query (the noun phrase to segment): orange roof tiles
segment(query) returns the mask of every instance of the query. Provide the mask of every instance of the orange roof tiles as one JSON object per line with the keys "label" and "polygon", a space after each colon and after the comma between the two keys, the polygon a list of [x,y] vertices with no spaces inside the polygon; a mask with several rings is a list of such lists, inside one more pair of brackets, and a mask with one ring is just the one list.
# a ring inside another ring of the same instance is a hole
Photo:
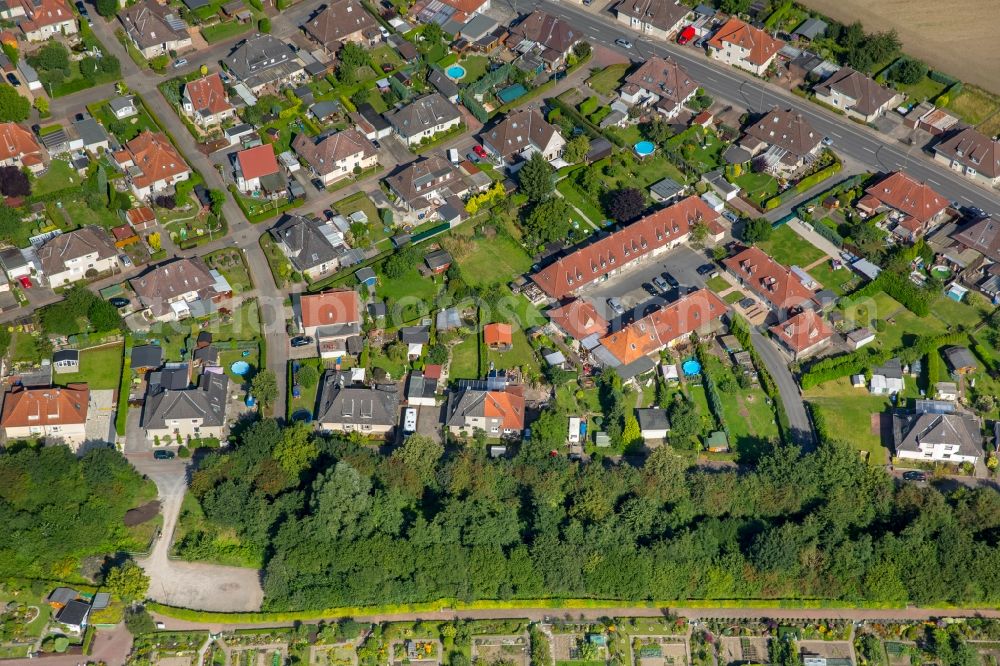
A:
{"label": "orange roof tiles", "polygon": [[778,308],[788,308],[802,305],[806,301],[814,300],[814,292],[805,286],[791,270],[777,262],[757,247],[748,247],[741,252],[724,260],[724,264],[751,289]]}
{"label": "orange roof tiles", "polygon": [[744,59],[752,64],[759,66],[763,65],[779,51],[786,44],[781,40],[776,39],[764,31],[749,25],[737,18],[730,18],[716,33],[708,42],[708,46],[723,50],[726,43],[730,43],[750,51]]}
{"label": "orange roof tiles", "polygon": [[575,299],[562,306],[548,310],[546,314],[552,322],[576,340],[582,340],[592,335],[603,336],[608,332],[608,321],[598,313],[592,304],[582,299]]}
{"label": "orange roof tiles", "polygon": [[667,305],[618,331],[602,338],[601,344],[625,366],[643,357],[656,352],[667,346],[676,339],[684,337],[706,325],[713,320],[720,318],[727,312],[727,305],[711,290],[701,289],[685,296],[679,300]]}
{"label": "orange roof tiles", "polygon": [[132,180],[136,187],[142,188],[150,186],[159,181],[173,178],[189,171],[186,163],[164,134],[145,130],[126,144],[127,150],[126,154],[143,173],[133,176]]}
{"label": "orange roof tiles", "polygon": [[316,294],[300,296],[300,304],[303,327],[328,326],[342,324],[348,324],[360,321],[359,314],[360,305],[357,292],[349,289],[343,289]]}
{"label": "orange roof tiles", "polygon": [[236,155],[244,180],[250,180],[278,172],[279,168],[272,144],[263,144],[240,152]]}
{"label": "orange roof tiles", "polygon": [[519,431],[524,429],[525,417],[525,403],[523,395],[510,387],[505,391],[487,391],[484,400],[484,416],[488,418],[501,418],[504,429]]}
{"label": "orange roof tiles", "polygon": [[156,218],[153,209],[147,206],[143,206],[137,208],[129,209],[126,214],[126,217],[129,223],[135,225],[142,225],[155,222]]}
{"label": "orange roof tiles", "polygon": [[498,346],[505,345],[509,346],[513,344],[512,331],[512,325],[504,323],[492,323],[484,326],[483,333],[485,343],[489,346]]}
{"label": "orange roof tiles", "polygon": [[580,248],[571,254],[561,258],[532,275],[533,280],[548,296],[559,299],[655,250],[678,242],[686,236],[696,222],[716,219],[719,215],[705,204],[699,197],[692,196],[658,211],[618,231]]}
{"label": "orange roof tiles", "polygon": [[801,352],[827,340],[833,335],[833,330],[823,319],[819,314],[812,310],[805,310],[784,322],[771,327],[771,331],[791,349],[797,352]]}
{"label": "orange roof tiles", "polygon": [[195,112],[205,112],[210,115],[221,113],[235,108],[228,100],[219,73],[214,73],[193,81],[186,85],[185,91]]}
{"label": "orange roof tiles", "polygon": [[63,388],[30,388],[18,387],[11,390],[5,397],[0,424],[4,427],[21,427],[81,424],[86,422],[89,399],[89,390],[86,384],[73,384]]}
{"label": "orange roof tiles", "polygon": [[15,123],[9,122],[0,124],[0,161],[19,158],[23,160],[28,155],[41,156],[41,147],[31,132]]}
{"label": "orange roof tiles", "polygon": [[926,224],[948,206],[948,201],[928,185],[916,181],[900,171],[891,174],[879,182],[866,189],[866,197],[871,196],[887,206],[913,217],[922,224]]}

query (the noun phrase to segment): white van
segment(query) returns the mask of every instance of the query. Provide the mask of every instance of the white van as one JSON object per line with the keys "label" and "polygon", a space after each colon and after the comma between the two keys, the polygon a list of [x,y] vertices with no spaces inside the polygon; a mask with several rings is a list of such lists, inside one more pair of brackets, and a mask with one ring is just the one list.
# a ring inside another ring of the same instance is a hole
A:
{"label": "white van", "polygon": [[453,148],[454,149],[448,149],[448,157],[451,163],[457,165],[460,161],[459,154],[458,150]]}
{"label": "white van", "polygon": [[417,408],[407,408],[404,415],[403,432],[407,434],[416,432],[417,423]]}

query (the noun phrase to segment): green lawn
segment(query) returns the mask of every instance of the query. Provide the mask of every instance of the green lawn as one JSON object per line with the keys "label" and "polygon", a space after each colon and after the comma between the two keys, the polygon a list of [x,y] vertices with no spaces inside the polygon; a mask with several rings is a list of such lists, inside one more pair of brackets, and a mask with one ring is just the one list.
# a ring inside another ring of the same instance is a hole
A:
{"label": "green lawn", "polygon": [[770,198],[778,192],[778,181],[767,173],[754,173],[750,172],[740,175],[734,179],[734,183],[740,186],[747,195],[747,197],[758,203]]}
{"label": "green lawn", "polygon": [[235,21],[221,23],[211,26],[206,26],[201,28],[201,33],[206,42],[212,44],[229,39],[248,31],[252,26],[252,22],[243,23]]}
{"label": "green lawn", "polygon": [[721,393],[723,418],[730,431],[731,443],[737,451],[755,448],[761,442],[777,443],[779,435],[774,413],[763,391],[757,387],[746,390],[739,389],[733,393]]}
{"label": "green lawn", "polygon": [[60,159],[53,159],[50,164],[45,174],[35,180],[32,185],[32,194],[37,195],[42,195],[78,185],[81,181],[80,177],[67,161]]}
{"label": "green lawn", "polygon": [[119,121],[114,115],[108,105],[108,99],[86,106],[94,118],[103,124],[107,128],[114,127],[119,141],[126,142],[138,135],[142,130],[160,131],[160,129],[148,114],[143,104],[137,103],[138,112],[135,116]]}
{"label": "green lawn", "polygon": [[598,72],[587,79],[586,83],[595,91],[605,96],[609,95],[620,86],[629,65],[626,63],[620,63],[611,65]]}
{"label": "green lawn", "polygon": [[713,423],[712,413],[709,406],[704,386],[700,384],[695,384],[687,383],[686,386],[688,397],[698,409],[702,417],[704,425],[703,428],[705,433],[709,430],[709,426]]}
{"label": "green lawn", "polygon": [[236,294],[253,290],[253,284],[241,253],[238,249],[228,248],[210,253],[203,258],[210,269],[217,269],[227,280]]}
{"label": "green lawn", "polygon": [[519,244],[505,235],[498,235],[491,239],[481,239],[475,242],[473,251],[456,260],[462,272],[463,280],[472,287],[500,283],[505,284],[518,275],[528,270],[532,263],[531,258]]}
{"label": "green lawn", "polygon": [[101,208],[97,210],[92,209],[82,200],[71,198],[63,198],[57,201],[51,201],[46,204],[46,210],[55,224],[65,229],[71,229],[88,225],[93,225],[103,227],[107,229],[123,224],[124,220],[107,208]]}
{"label": "green lawn", "polygon": [[[509,369],[517,367],[528,367],[538,371],[539,364],[528,341],[523,328],[515,324],[512,331],[513,347],[509,352],[488,351],[488,359],[493,362],[495,367],[499,369]],[[498,320],[509,319],[513,317],[494,317]]]}
{"label": "green lawn", "polygon": [[824,257],[825,253],[813,245],[786,225],[783,225],[774,231],[770,239],[757,244],[760,248],[778,262],[786,266],[797,266],[803,269],[807,266]]}
{"label": "green lawn", "polygon": [[[261,370],[259,352],[255,349],[249,350],[250,354],[244,357],[243,350],[221,350],[219,356],[219,363],[224,369],[234,386],[238,386],[242,388],[249,388],[249,383],[253,376]],[[231,369],[232,364],[237,361],[244,361],[250,365],[250,370],[246,375],[242,376],[234,374]]]}
{"label": "green lawn", "polygon": [[976,86],[964,85],[961,93],[949,101],[946,108],[955,113],[963,120],[972,125],[978,125],[1000,111],[1000,98]]}
{"label": "green lawn", "polygon": [[215,341],[250,341],[260,339],[261,333],[257,299],[252,299],[243,302],[225,321],[220,315],[211,320],[205,330],[212,332]]}
{"label": "green lawn", "polygon": [[889,405],[887,397],[870,395],[866,388],[855,388],[851,386],[849,377],[824,383],[805,392],[805,398],[822,420],[829,433],[859,450],[868,452],[869,462],[875,466],[888,463],[889,451],[882,443],[880,435],[872,432],[871,423],[871,414],[883,412]]}
{"label": "green lawn", "polygon": [[945,84],[937,82],[926,76],[915,84],[896,84],[896,88],[901,92],[905,93],[913,102],[918,102],[931,99],[935,97],[945,89]]}
{"label": "green lawn", "polygon": [[381,72],[381,65],[385,64],[389,64],[396,68],[401,67],[404,63],[402,59],[394,49],[388,45],[384,44],[370,51],[370,57],[376,69]]}
{"label": "green lawn", "polygon": [[[289,417],[299,411],[304,410],[308,411],[310,415],[315,414],[315,408],[317,396],[319,390],[320,380],[316,385],[309,387],[299,385],[300,391],[300,397],[293,397],[291,390],[291,381],[289,385],[287,408],[287,412]],[[325,369],[325,365],[322,359],[317,358],[298,360],[299,367],[311,366],[317,369],[320,379]],[[292,363],[290,360],[289,365],[289,377],[292,377]]]}
{"label": "green lawn", "polygon": [[606,217],[600,209],[594,204],[590,198],[585,195],[581,191],[572,180],[571,176],[558,182],[556,188],[566,201],[577,209],[594,224],[600,226]]}
{"label": "green lawn", "polygon": [[394,303],[406,299],[404,303],[405,307],[402,316],[404,322],[408,322],[427,312],[437,293],[439,286],[432,277],[425,277],[420,274],[418,269],[414,267],[397,279],[389,279],[382,275],[375,289],[377,296],[388,301],[390,312]]}
{"label": "green lawn", "polygon": [[827,289],[831,290],[837,294],[842,295],[852,290],[859,280],[851,270],[846,267],[842,267],[836,270],[833,269],[830,261],[826,261],[810,269],[809,274]]}
{"label": "green lawn", "polygon": [[732,286],[729,281],[728,281],[720,275],[711,278],[706,281],[706,286],[714,292],[719,293],[727,290]]}
{"label": "green lawn", "polygon": [[726,303],[731,305],[743,299],[744,298],[744,294],[738,290],[734,290],[726,295],[723,299]]}
{"label": "green lawn", "polygon": [[691,162],[703,172],[709,171],[721,165],[722,161],[721,156],[728,144],[719,139],[714,133],[706,131],[699,127],[692,127],[673,137],[667,141],[667,146],[681,153],[685,159]]}
{"label": "green lawn", "polygon": [[453,379],[460,379],[464,378],[473,379],[480,377],[478,365],[478,336],[471,334],[451,349],[451,364],[449,370],[449,377]]}
{"label": "green lawn", "polygon": [[64,386],[74,383],[87,383],[89,388],[98,390],[109,389],[116,389],[120,386],[123,354],[123,349],[121,343],[80,352],[80,371],[76,373],[63,374],[53,373],[53,380],[55,384]]}
{"label": "green lawn", "polygon": [[[990,306],[974,292],[970,292],[962,302],[957,302],[943,295],[939,295],[931,305],[931,317],[935,319],[950,325],[961,325],[967,328],[972,328],[978,325],[984,315],[988,313]],[[974,299],[971,305],[969,301],[970,297]]]}
{"label": "green lawn", "polygon": [[461,59],[459,63],[466,71],[466,76],[460,81],[463,83],[473,82],[481,78],[486,72],[489,65],[489,60],[486,56],[478,55],[470,55]]}
{"label": "green lawn", "polygon": [[379,350],[373,349],[370,355],[370,368],[380,368],[388,373],[392,379],[399,379],[406,373],[408,366],[406,363],[396,362],[389,358]]}

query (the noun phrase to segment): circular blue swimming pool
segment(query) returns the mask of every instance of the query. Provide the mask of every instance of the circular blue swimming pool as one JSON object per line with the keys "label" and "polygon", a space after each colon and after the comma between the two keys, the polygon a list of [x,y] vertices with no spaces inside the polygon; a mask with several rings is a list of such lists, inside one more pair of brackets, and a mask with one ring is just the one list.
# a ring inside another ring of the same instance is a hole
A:
{"label": "circular blue swimming pool", "polygon": [[249,372],[250,366],[248,362],[242,361],[237,361],[231,364],[231,371],[235,374],[241,376],[245,375]]}
{"label": "circular blue swimming pool", "polygon": [[655,151],[655,145],[650,141],[644,141],[637,142],[634,146],[634,151],[638,156],[643,157],[650,155]]}
{"label": "circular blue swimming pool", "polygon": [[682,370],[686,376],[695,376],[700,374],[701,367],[700,362],[693,358],[685,361],[682,365]]}
{"label": "circular blue swimming pool", "polygon": [[454,80],[459,80],[465,77],[466,73],[465,68],[460,65],[457,64],[449,66],[446,70],[446,75],[450,78]]}

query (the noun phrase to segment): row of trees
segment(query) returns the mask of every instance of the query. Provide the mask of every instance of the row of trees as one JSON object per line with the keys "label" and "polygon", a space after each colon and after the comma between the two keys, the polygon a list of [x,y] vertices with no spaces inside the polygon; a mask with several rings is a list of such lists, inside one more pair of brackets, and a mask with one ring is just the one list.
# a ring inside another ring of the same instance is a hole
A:
{"label": "row of trees", "polygon": [[194,475],[191,490],[209,522],[265,553],[265,607],[280,609],[414,602],[440,598],[481,599],[556,597],[595,597],[624,599],[811,597],[859,601],[993,603],[1000,598],[1000,585],[991,573],[1000,562],[992,537],[1000,526],[1000,495],[990,488],[946,491],[910,484],[897,488],[883,471],[866,466],[848,446],[828,441],[811,454],[783,446],[764,456],[752,472],[692,469],[667,446],[654,451],[641,467],[582,465],[548,453],[565,442],[565,419],[550,419],[551,427],[538,423],[513,460],[489,460],[479,448],[451,450],[418,435],[390,457],[342,439],[291,435],[272,421],[260,421],[241,434],[233,450],[211,454]]}

